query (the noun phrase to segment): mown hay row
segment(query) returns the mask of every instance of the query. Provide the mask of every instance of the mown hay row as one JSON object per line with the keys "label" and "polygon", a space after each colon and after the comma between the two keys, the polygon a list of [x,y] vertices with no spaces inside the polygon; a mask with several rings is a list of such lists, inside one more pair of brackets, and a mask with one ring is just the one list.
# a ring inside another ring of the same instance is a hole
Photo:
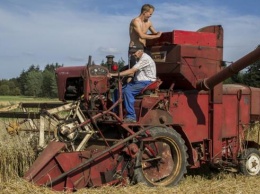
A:
{"label": "mown hay row", "polygon": [[[107,186],[96,188],[87,188],[81,189],[76,192],[78,194],[84,194],[88,193],[93,194],[131,194],[133,193],[138,194],[142,194],[146,193],[153,194],[167,193],[178,194],[215,194],[230,194],[243,193],[248,194],[259,193],[259,186],[260,176],[253,177],[249,177],[240,175],[220,173],[213,178],[209,179],[201,176],[188,176],[176,186],[172,187],[148,187],[142,184],[131,186]],[[48,188],[36,186],[20,178],[11,179],[4,184],[0,184],[0,189],[1,193],[9,194],[18,193],[18,194],[23,193],[25,194],[30,193],[53,194],[67,193],[69,192],[56,192]]]}

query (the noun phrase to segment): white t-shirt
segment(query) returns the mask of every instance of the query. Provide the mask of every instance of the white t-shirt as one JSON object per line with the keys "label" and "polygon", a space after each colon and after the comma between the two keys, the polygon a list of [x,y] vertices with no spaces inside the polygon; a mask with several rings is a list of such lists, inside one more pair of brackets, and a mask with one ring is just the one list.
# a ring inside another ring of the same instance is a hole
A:
{"label": "white t-shirt", "polygon": [[144,53],[143,53],[141,57],[137,63],[132,67],[139,70],[135,73],[134,81],[155,81],[156,79],[156,67],[155,63],[151,57],[148,54]]}

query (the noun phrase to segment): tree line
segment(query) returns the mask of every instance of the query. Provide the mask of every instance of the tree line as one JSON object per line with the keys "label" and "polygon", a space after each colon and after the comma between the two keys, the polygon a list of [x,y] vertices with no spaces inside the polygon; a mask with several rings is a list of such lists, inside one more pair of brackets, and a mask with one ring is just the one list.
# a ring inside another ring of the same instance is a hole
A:
{"label": "tree line", "polygon": [[[42,71],[39,66],[40,65],[31,65],[27,70],[23,70],[19,76],[20,77],[8,79],[0,79],[0,96],[9,96],[7,95],[13,96],[17,96],[21,95],[25,96],[42,97],[53,98],[57,98],[58,94],[56,79],[55,75],[55,71],[58,67],[62,67],[64,65],[62,64],[54,63],[56,64],[51,63],[53,64],[47,64]],[[120,68],[125,65],[125,62],[122,58],[115,63],[120,67],[118,68]],[[101,64],[108,67],[108,63],[103,60]],[[92,65],[96,64],[93,60]]]}
{"label": "tree line", "polygon": [[260,60],[256,62],[248,67],[243,71],[242,71],[237,74],[236,74],[224,81],[224,84],[229,84],[229,83],[233,84],[234,83],[238,83],[246,85],[253,87],[255,87],[260,88]]}
{"label": "tree line", "polygon": [[39,65],[32,65],[27,69],[29,70],[23,70],[19,77],[10,79],[8,80],[4,79],[0,80],[0,95],[4,95],[17,96],[21,95],[25,96],[42,97],[56,98],[57,96],[57,85],[55,75],[55,70],[59,67],[64,66],[57,63],[53,64],[47,64],[43,70],[40,69]]}
{"label": "tree line", "polygon": [[[40,69],[39,65],[31,65],[27,70],[23,70],[19,77],[8,79],[10,80],[4,79],[0,80],[0,95],[4,95],[17,96],[21,95],[26,96],[40,97],[57,98],[57,85],[55,75],[55,70],[59,67],[64,66],[57,63],[54,64],[47,64],[43,70]],[[224,84],[233,83],[238,83],[260,88],[260,60],[250,66],[244,70],[233,76],[224,81]],[[121,67],[125,65],[125,61],[121,59],[116,63]],[[101,65],[107,65],[103,60]]]}

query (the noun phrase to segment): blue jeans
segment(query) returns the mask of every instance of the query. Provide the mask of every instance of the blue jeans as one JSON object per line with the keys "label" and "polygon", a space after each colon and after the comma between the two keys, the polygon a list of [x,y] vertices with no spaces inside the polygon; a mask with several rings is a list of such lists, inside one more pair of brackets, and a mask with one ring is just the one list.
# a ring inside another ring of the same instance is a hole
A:
{"label": "blue jeans", "polygon": [[135,109],[134,108],[135,96],[137,96],[145,86],[146,86],[153,82],[151,81],[133,81],[127,84],[123,87],[122,92],[124,103],[127,114],[126,113],[126,118],[135,119],[136,119]]}

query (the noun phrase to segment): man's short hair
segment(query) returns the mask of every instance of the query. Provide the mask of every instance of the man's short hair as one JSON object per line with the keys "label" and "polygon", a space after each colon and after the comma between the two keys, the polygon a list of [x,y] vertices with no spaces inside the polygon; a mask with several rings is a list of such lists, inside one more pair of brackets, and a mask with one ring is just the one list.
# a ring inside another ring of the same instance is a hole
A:
{"label": "man's short hair", "polygon": [[144,11],[148,12],[150,9],[155,10],[154,6],[150,4],[144,4],[141,9],[141,13],[146,12]]}

